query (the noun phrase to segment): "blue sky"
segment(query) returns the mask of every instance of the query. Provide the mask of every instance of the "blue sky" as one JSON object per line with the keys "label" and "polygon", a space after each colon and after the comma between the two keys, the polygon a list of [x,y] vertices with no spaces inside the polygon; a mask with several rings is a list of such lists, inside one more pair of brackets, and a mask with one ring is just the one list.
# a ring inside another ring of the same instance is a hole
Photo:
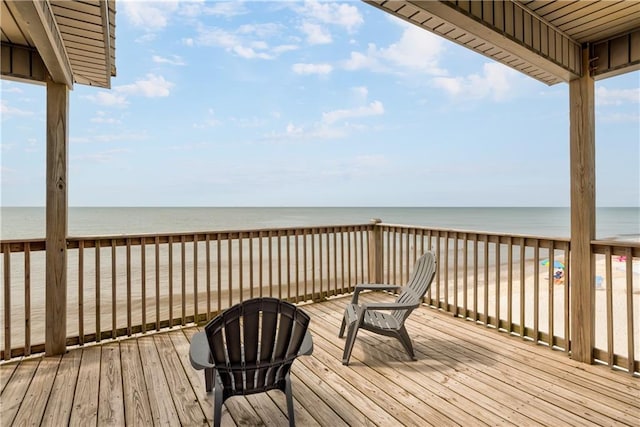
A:
{"label": "blue sky", "polygon": [[[111,91],[78,85],[70,92],[69,201],[70,206],[566,206],[570,205],[568,84],[547,86],[471,51],[408,24],[362,2],[129,2],[117,1],[116,72]],[[640,71],[596,82],[596,133],[597,205],[602,206],[640,206]],[[45,202],[45,87],[2,80],[1,205],[6,206],[43,206]]]}

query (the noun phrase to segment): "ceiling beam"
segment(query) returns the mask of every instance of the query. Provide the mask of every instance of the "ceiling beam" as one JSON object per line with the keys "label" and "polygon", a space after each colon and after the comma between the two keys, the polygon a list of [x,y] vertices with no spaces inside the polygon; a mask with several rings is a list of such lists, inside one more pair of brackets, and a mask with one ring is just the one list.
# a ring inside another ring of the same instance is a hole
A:
{"label": "ceiling beam", "polygon": [[570,37],[514,0],[505,0],[500,2],[478,1],[463,2],[450,0],[428,1],[405,1],[365,0],[364,1],[387,12],[482,54],[548,84],[570,81],[581,76],[583,72],[581,65],[581,45]]}
{"label": "ceiling beam", "polygon": [[640,28],[625,34],[605,40],[596,42],[591,45],[591,51],[590,55],[592,59],[591,67],[594,78],[599,80],[629,72],[640,70]]}
{"label": "ceiling beam", "polygon": [[15,16],[19,16],[26,24],[31,38],[41,57],[44,62],[49,74],[54,82],[66,85],[69,89],[73,89],[73,75],[69,59],[67,54],[52,11],[48,0],[7,0],[6,3],[8,7]]}

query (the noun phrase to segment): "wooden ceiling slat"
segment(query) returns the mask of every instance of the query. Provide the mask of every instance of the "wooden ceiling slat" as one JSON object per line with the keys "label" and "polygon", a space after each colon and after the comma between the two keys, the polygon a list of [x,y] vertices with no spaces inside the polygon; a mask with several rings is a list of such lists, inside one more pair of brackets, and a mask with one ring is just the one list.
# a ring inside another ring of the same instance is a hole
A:
{"label": "wooden ceiling slat", "polygon": [[58,12],[63,13],[63,11],[67,10],[71,12],[76,12],[80,13],[84,15],[94,15],[100,17],[101,15],[101,11],[100,2],[94,2],[92,3],[79,1],[57,0],[50,0],[52,7],[57,14]]}
{"label": "wooden ceiling slat", "polygon": [[13,44],[33,47],[33,43],[19,28],[12,13],[5,2],[2,2],[0,12],[0,19],[3,34],[7,37],[8,42]]}
{"label": "wooden ceiling slat", "polygon": [[[633,4],[620,2],[605,2],[586,6],[574,12],[568,14],[560,18],[551,21],[552,24],[559,27],[562,31],[594,21],[603,16],[606,16],[621,10],[629,8],[633,6]],[[640,7],[640,3],[635,6]]]}
{"label": "wooden ceiling slat", "polygon": [[630,21],[630,18],[636,20],[636,22],[640,22],[640,9],[639,11],[621,16],[617,19],[610,21],[611,26],[614,26],[616,30],[615,34],[611,32],[610,27],[603,28],[603,26],[598,26],[576,33],[575,37],[578,40],[587,40],[591,39],[596,40],[603,40],[638,28],[638,24]]}
{"label": "wooden ceiling slat", "polygon": [[103,52],[105,48],[103,40],[99,40],[89,39],[71,34],[65,34],[64,37],[65,43],[70,42],[74,42],[78,43],[82,45],[91,46],[101,48]]}
{"label": "wooden ceiling slat", "polygon": [[549,1],[535,2],[535,4],[544,3],[539,7],[529,9],[532,10],[539,16],[548,21],[561,17],[578,9],[584,5],[585,0],[564,0],[560,1]]}
{"label": "wooden ceiling slat", "polygon": [[[607,10],[609,13],[595,17],[586,21],[569,22],[565,25],[567,33],[572,35],[577,38],[576,34],[584,33],[585,31],[600,27],[598,30],[599,32],[604,26],[608,31],[611,27],[608,24],[622,18],[623,19],[627,20],[631,15],[640,13],[640,1],[637,5],[627,4],[625,8],[615,10],[612,8]],[[619,33],[618,29],[615,30]]]}
{"label": "wooden ceiling slat", "polygon": [[59,29],[64,39],[67,35],[72,36],[79,37],[94,41],[95,40],[102,42],[104,44],[103,34],[88,30],[66,26],[59,26]]}

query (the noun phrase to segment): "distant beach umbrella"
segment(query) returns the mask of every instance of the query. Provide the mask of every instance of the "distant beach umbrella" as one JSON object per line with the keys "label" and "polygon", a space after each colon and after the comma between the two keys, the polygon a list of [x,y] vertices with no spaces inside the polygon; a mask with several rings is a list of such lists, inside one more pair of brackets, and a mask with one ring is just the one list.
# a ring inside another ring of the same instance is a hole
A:
{"label": "distant beach umbrella", "polygon": [[[562,262],[555,260],[553,264],[554,268],[557,269],[564,269],[565,267],[565,266]],[[541,265],[546,266],[550,265],[549,264],[549,259],[544,259],[546,260],[541,261]]]}

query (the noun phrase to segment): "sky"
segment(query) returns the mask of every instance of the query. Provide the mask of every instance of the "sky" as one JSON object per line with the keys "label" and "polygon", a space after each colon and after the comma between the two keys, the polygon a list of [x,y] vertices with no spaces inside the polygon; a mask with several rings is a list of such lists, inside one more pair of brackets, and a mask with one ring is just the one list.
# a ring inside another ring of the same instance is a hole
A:
{"label": "sky", "polygon": [[[306,1],[251,2],[117,1],[116,68],[111,90],[78,85],[70,92],[68,205],[72,206],[570,206],[569,148],[569,84],[549,86],[359,1],[333,2]],[[596,205],[601,206],[640,206],[640,71],[596,82]],[[44,86],[1,80],[1,206],[45,206],[46,91]]]}

